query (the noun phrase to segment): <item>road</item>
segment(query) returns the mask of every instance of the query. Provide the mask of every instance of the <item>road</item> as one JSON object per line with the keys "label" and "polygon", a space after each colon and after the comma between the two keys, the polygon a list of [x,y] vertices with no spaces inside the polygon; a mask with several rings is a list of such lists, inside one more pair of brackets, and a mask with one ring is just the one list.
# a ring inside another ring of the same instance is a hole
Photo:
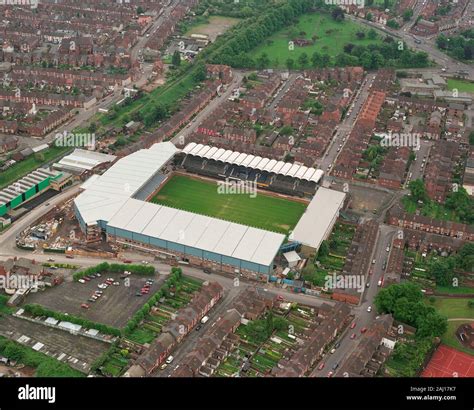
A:
{"label": "road", "polygon": [[429,153],[433,144],[431,141],[421,140],[420,143],[420,149],[415,152],[416,156],[415,160],[411,163],[408,175],[411,178],[407,178],[405,185],[406,188],[409,182],[419,179],[423,179],[424,172],[424,168],[429,155]]}
{"label": "road", "polygon": [[467,78],[474,81],[474,66],[457,61],[444,53],[437,48],[435,43],[435,39],[428,39],[417,37],[422,42],[419,44],[415,43],[413,35],[403,30],[394,30],[380,24],[350,15],[346,15],[347,18],[375,29],[379,31],[403,40],[409,47],[415,50],[426,52],[433,61],[441,66],[446,68],[445,74],[454,74],[458,71],[465,71],[468,73]]}
{"label": "road", "polygon": [[[381,225],[379,231],[378,237],[372,257],[376,263],[371,265],[373,272],[368,278],[369,287],[365,289],[361,304],[351,310],[355,316],[354,321],[356,325],[353,329],[347,328],[340,336],[337,341],[340,345],[333,354],[329,353],[326,356],[320,363],[324,363],[324,368],[320,370],[316,367],[309,376],[313,377],[327,377],[329,371],[334,371],[333,367],[337,364],[339,369],[353,351],[361,334],[361,329],[370,327],[375,319],[377,315],[374,304],[375,297],[379,289],[378,284],[384,273],[383,266],[384,262],[388,260],[389,252],[386,251],[386,247],[391,244],[398,229],[387,225]],[[371,312],[366,311],[370,305],[372,309]],[[352,334],[356,335],[356,339],[351,339]]]}
{"label": "road", "polygon": [[226,90],[222,92],[216,97],[202,110],[196,115],[194,119],[170,140],[176,145],[185,145],[187,140],[197,129],[202,122],[216,109],[230,97],[234,89],[239,87],[243,79],[244,75],[236,70],[233,70],[234,76],[232,82],[228,84]]}
{"label": "road", "polygon": [[348,138],[354,127],[358,115],[362,107],[368,98],[375,76],[371,74],[366,79],[361,86],[354,97],[348,112],[342,122],[339,126],[323,157],[318,162],[319,168],[326,172],[330,171],[329,166],[333,167]]}

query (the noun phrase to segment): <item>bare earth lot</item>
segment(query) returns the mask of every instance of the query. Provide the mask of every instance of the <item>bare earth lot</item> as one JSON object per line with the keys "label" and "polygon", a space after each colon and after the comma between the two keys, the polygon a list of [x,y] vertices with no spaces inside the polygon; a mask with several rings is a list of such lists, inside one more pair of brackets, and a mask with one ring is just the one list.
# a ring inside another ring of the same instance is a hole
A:
{"label": "bare earth lot", "polygon": [[200,24],[193,27],[185,34],[189,36],[192,34],[198,34],[207,35],[212,42],[220,35],[226,32],[230,28],[239,22],[240,20],[236,18],[217,16],[210,16],[208,24]]}
{"label": "bare earth lot", "polygon": [[[130,318],[160,287],[167,276],[157,274],[153,276],[146,276],[130,275],[130,287],[124,286],[124,280],[119,279],[120,274],[104,274],[101,278],[97,278],[83,284],[76,282],[65,282],[59,286],[45,291],[29,295],[26,300],[27,304],[35,303],[55,311],[67,313],[90,320],[118,328],[123,328]],[[96,290],[100,290],[97,286],[105,281],[108,276],[120,282],[119,286],[110,286],[104,290],[103,296],[93,303],[87,301]],[[136,295],[148,279],[153,279],[154,283],[149,294],[140,297]],[[82,303],[86,303],[90,305],[89,309],[80,308]]]}

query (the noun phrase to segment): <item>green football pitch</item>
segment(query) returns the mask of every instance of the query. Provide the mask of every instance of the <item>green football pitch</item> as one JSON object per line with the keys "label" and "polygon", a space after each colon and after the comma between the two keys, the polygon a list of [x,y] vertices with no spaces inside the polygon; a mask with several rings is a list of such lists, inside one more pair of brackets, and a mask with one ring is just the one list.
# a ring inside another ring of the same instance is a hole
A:
{"label": "green football pitch", "polygon": [[263,194],[260,192],[252,198],[251,195],[222,193],[218,192],[217,183],[209,182],[178,175],[174,175],[153,198],[152,202],[188,211],[254,227],[286,234],[296,225],[306,208],[306,204]]}

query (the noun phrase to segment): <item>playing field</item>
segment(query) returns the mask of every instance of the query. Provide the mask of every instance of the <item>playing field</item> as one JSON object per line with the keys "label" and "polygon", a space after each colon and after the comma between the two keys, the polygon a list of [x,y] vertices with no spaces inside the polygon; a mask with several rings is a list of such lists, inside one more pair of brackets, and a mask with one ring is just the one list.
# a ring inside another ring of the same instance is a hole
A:
{"label": "playing field", "polygon": [[[342,52],[345,44],[351,43],[357,46],[360,45],[367,46],[371,44],[381,44],[381,38],[380,34],[376,39],[369,39],[367,35],[362,39],[358,39],[356,33],[362,31],[367,33],[368,29],[361,25],[350,20],[345,20],[341,22],[334,21],[329,14],[314,13],[302,16],[295,25],[281,30],[270,37],[252,52],[252,56],[257,57],[265,52],[270,60],[270,66],[275,67],[285,67],[286,61],[290,58],[295,61],[295,67],[299,67],[298,58],[301,54],[306,53],[310,59],[312,55],[315,51],[324,54],[328,54],[333,57]],[[289,47],[289,41],[296,38],[304,38],[308,40],[314,39],[314,44],[303,47],[296,46],[292,51]]]}
{"label": "playing field", "polygon": [[306,204],[262,194],[260,192],[254,197],[242,194],[219,193],[217,183],[198,180],[183,176],[174,175],[152,200],[152,202],[188,211],[263,229],[287,234],[296,225],[306,208]]}

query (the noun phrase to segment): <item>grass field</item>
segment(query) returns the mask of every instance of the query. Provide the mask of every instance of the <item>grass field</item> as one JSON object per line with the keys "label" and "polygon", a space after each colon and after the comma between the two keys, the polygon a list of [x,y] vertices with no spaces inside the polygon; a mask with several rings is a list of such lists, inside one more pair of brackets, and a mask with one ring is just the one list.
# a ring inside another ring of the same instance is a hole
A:
{"label": "grass field", "polygon": [[31,155],[26,159],[17,163],[6,170],[0,173],[0,190],[35,170],[41,166],[49,162],[57,159],[65,154],[70,148],[59,147],[53,146],[41,152],[39,156]]}
{"label": "grass field", "polygon": [[[433,306],[440,313],[449,319],[464,318],[474,320],[474,309],[468,307],[469,298],[450,298],[436,297],[434,303],[426,302],[429,306]],[[473,356],[474,352],[462,345],[455,334],[455,332],[460,325],[467,322],[469,322],[468,321],[460,321],[449,321],[447,330],[441,337],[443,343],[447,345],[470,354]]]}
{"label": "grass field", "polygon": [[[305,52],[310,59],[315,50],[324,54],[326,53],[333,57],[342,52],[345,44],[352,43],[355,45],[366,45],[380,43],[380,35],[377,39],[371,40],[366,37],[360,41],[355,34],[359,31],[369,31],[364,27],[351,21],[336,22],[329,15],[313,14],[309,14],[301,17],[296,25],[282,30],[273,35],[263,44],[252,52],[252,56],[257,57],[266,52],[270,60],[270,65],[274,67],[285,67],[287,58],[292,58],[298,68],[298,57]],[[289,41],[296,38],[304,38],[310,41],[314,36],[317,36],[315,44],[309,46],[301,47],[295,46],[293,51],[289,51]]]}
{"label": "grass field", "polygon": [[302,203],[269,196],[259,193],[253,199],[249,195],[239,194],[218,194],[217,184],[212,182],[201,181],[183,176],[174,175],[152,200],[152,202],[188,211],[259,228],[286,234],[294,227],[306,209],[306,205]]}
{"label": "grass field", "polygon": [[448,79],[447,82],[447,86],[449,90],[457,89],[460,92],[464,92],[473,93],[474,95],[474,82],[465,81],[461,80],[453,79]]}
{"label": "grass field", "polygon": [[474,309],[468,307],[468,301],[471,299],[465,298],[452,298],[436,297],[434,304],[428,302],[428,305],[432,306],[443,315],[449,318],[472,318],[474,321]]}

